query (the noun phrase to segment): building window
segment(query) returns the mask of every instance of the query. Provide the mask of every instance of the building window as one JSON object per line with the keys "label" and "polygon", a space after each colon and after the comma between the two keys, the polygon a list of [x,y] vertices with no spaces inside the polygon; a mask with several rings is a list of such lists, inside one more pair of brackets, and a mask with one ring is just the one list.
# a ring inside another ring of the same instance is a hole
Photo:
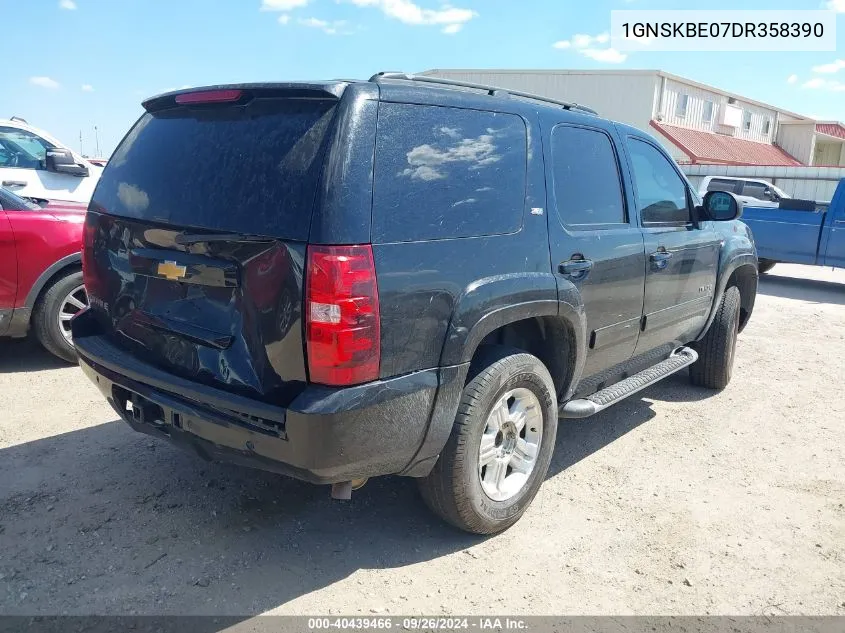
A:
{"label": "building window", "polygon": [[743,112],[743,130],[747,131],[751,131],[752,117],[752,112],[745,110]]}
{"label": "building window", "polygon": [[712,121],[713,117],[714,103],[708,100],[704,102],[703,111],[702,115],[703,121],[708,123]]}
{"label": "building window", "polygon": [[764,118],[762,130],[763,134],[768,134],[770,130],[771,124],[771,120],[767,117],[765,118]]}
{"label": "building window", "polygon": [[689,98],[687,94],[679,94],[677,97],[675,111],[675,116],[678,118],[685,118],[687,110],[688,102],[688,98]]}

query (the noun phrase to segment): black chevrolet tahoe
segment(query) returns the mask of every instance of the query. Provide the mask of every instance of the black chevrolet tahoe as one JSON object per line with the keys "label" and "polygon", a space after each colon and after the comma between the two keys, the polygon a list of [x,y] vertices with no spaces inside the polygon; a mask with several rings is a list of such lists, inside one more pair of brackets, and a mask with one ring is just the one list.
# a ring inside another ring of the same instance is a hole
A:
{"label": "black chevrolet tahoe", "polygon": [[90,307],[72,321],[73,339],[82,368],[131,428],[193,448],[203,457],[269,470],[331,487],[334,497],[346,498],[370,476],[395,474],[418,478],[423,498],[435,513],[466,531],[492,534],[515,523],[538,492],[551,460],[559,419],[587,417],[685,367],[695,385],[720,390],[730,381],[737,336],[751,315],[758,283],[754,243],[731,193],[710,192],[701,200],[660,144],[638,129],[603,119],[588,108],[503,89],[383,72],[366,81],[226,85],[168,93],[144,101],[145,112],[119,145],[97,186],[84,226],[83,266]]}

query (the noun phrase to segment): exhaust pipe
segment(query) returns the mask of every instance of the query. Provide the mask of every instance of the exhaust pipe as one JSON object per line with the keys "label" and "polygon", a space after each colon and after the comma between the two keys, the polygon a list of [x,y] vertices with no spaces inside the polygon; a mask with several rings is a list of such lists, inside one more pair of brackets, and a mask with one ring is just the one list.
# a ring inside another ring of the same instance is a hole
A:
{"label": "exhaust pipe", "polygon": [[357,490],[364,486],[367,482],[369,478],[359,478],[356,479],[332,484],[331,493],[331,498],[338,500],[350,500],[352,491]]}

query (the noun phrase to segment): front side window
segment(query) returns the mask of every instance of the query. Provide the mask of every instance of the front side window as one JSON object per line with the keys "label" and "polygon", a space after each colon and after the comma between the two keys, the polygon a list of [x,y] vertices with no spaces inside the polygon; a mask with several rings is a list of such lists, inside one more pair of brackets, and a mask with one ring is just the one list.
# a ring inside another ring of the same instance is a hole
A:
{"label": "front side window", "polygon": [[644,225],[686,224],[691,220],[687,198],[687,188],[685,182],[678,174],[668,158],[649,143],[629,136],[628,144],[636,189],[637,205]]}
{"label": "front side window", "polygon": [[754,198],[760,200],[771,201],[773,197],[769,187],[762,183],[757,182],[745,181],[743,188],[742,195]]}
{"label": "front side window", "polygon": [[594,229],[604,225],[626,223],[621,181],[616,156],[610,136],[601,131],[592,129],[566,126],[558,126],[552,132],[552,158],[554,178],[554,191],[557,209],[561,222],[568,226]]}
{"label": "front side window", "polygon": [[526,127],[522,118],[513,114],[424,105],[382,103],[380,107],[375,157],[375,174],[373,184],[373,240],[380,243],[403,242],[496,235],[517,232],[521,227],[525,203],[528,141]]}
{"label": "front side window", "polygon": [[54,146],[35,134],[28,131],[10,127],[0,127],[0,167],[31,169],[45,169],[46,161],[46,151]]}
{"label": "front side window", "polygon": [[689,98],[687,94],[679,94],[677,98],[676,104],[675,113],[678,118],[684,118],[686,115],[688,103]]}

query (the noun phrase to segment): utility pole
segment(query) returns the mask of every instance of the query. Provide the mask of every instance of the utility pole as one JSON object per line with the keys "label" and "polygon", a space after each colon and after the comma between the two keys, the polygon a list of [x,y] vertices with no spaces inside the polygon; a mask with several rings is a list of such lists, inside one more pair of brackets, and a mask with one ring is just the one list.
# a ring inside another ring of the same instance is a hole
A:
{"label": "utility pole", "polygon": [[99,144],[98,135],[98,128],[95,124],[94,128],[95,138],[96,156],[97,158],[101,157]]}
{"label": "utility pole", "polygon": [[82,130],[80,130],[79,135],[80,151],[80,155],[84,155],[83,143],[83,139]]}

